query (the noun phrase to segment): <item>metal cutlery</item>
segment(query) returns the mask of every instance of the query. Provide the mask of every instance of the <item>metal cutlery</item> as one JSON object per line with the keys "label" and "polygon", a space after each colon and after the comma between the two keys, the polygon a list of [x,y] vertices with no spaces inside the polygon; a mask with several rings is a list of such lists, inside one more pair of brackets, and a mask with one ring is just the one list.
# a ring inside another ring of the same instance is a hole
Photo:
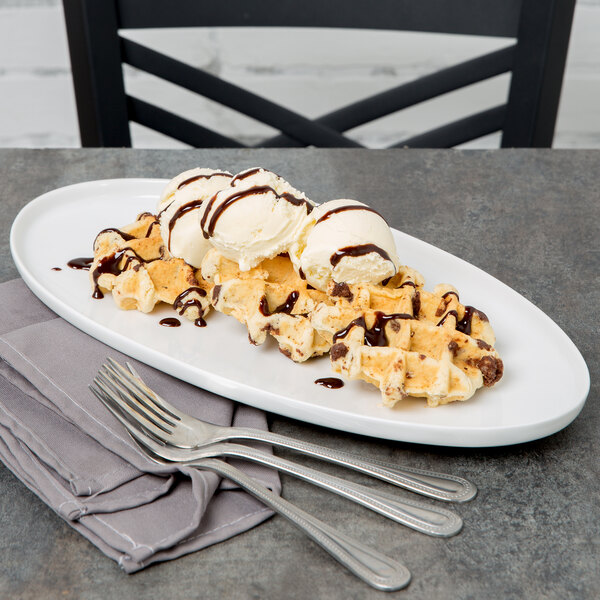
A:
{"label": "metal cutlery", "polygon": [[126,428],[133,437],[156,455],[168,461],[185,462],[217,457],[237,457],[263,464],[300,478],[354,501],[388,518],[425,534],[442,537],[451,537],[462,529],[462,519],[456,514],[443,508],[433,507],[417,501],[399,499],[392,495],[377,491],[365,486],[339,478],[247,446],[229,443],[219,443],[192,450],[171,445],[170,429],[172,420],[167,420],[152,404],[148,397],[142,398],[132,395],[130,391],[122,386],[119,378],[115,379],[113,373],[103,369],[95,379],[91,390]]}
{"label": "metal cutlery", "polygon": [[[407,568],[399,562],[340,532],[278,496],[264,486],[234,467],[222,461],[213,459],[206,459],[186,463],[187,465],[199,469],[212,471],[234,482],[279,514],[288,520],[324,549],[339,562],[357,576],[371,586],[381,591],[395,591],[405,587],[410,583],[411,575]],[[142,443],[141,448],[146,451],[149,457],[157,462],[164,462],[158,460]]]}
{"label": "metal cutlery", "polygon": [[[384,591],[394,591],[407,587],[412,576],[406,567],[394,559],[390,558],[359,541],[343,534],[275,494],[267,488],[231,465],[213,458],[206,458],[202,460],[184,461],[176,461],[190,467],[212,471],[234,482],[288,520],[312,539],[349,570],[372,587]],[[120,411],[119,405],[114,405],[107,401],[103,389],[90,386],[94,392],[125,427],[148,457],[158,463],[166,463],[153,450],[160,449],[160,445],[149,432],[145,432],[131,417],[127,418]]]}
{"label": "metal cutlery", "polygon": [[461,477],[391,464],[381,461],[368,460],[352,454],[284,436],[276,433],[248,428],[218,426],[185,414],[150,389],[145,384],[129,364],[127,370],[110,358],[100,371],[106,376],[116,381],[133,396],[149,402],[151,414],[162,422],[167,421],[170,434],[169,443],[175,446],[194,449],[216,443],[236,439],[259,441],[286,448],[358,471],[419,494],[440,500],[452,502],[465,502],[474,498],[477,492],[475,485]]}

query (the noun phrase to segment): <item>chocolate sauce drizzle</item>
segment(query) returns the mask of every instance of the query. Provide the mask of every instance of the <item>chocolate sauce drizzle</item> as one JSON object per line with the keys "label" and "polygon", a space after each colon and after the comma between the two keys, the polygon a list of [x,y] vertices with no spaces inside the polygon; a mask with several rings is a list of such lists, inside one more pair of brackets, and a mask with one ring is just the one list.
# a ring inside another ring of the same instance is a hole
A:
{"label": "chocolate sauce drizzle", "polygon": [[189,184],[201,179],[209,179],[215,176],[232,176],[228,173],[222,172],[216,172],[209,174],[204,174],[193,176],[185,180],[178,185],[177,190],[181,189]]}
{"label": "chocolate sauce drizzle", "polygon": [[[99,277],[103,274],[112,274],[116,276],[127,269],[132,262],[137,261],[142,264],[146,264],[160,259],[160,257],[148,260],[141,258],[135,251],[130,248],[124,248],[100,259],[97,266],[92,272],[92,278],[94,286],[92,297],[96,299],[102,299],[104,296],[99,286],[98,281]],[[123,265],[119,267],[122,257],[126,257]]]}
{"label": "chocolate sauce drizzle", "polygon": [[157,215],[157,219],[161,220],[160,219],[162,216],[169,208],[173,203],[175,199],[173,195],[170,200],[160,211]]}
{"label": "chocolate sauce drizzle", "polygon": [[377,211],[370,207],[362,205],[345,205],[332,209],[325,213],[316,221],[315,226],[324,221],[328,219],[333,215],[342,212],[353,210],[363,210],[375,213],[377,215],[383,219],[382,215],[380,215]]}
{"label": "chocolate sauce drizzle", "polygon": [[51,270],[54,271],[60,271],[63,270],[59,267],[52,267]]}
{"label": "chocolate sauce drizzle", "polygon": [[233,177],[230,183],[233,186],[236,181],[240,181],[255,174],[260,172],[261,171],[261,167],[255,167],[257,168],[252,168],[245,171],[239,173]]}
{"label": "chocolate sauce drizzle", "polygon": [[151,222],[144,236],[144,238],[149,238],[152,232],[153,227],[157,225],[160,225],[160,223],[158,219],[156,219],[152,222]]}
{"label": "chocolate sauce drizzle", "polygon": [[178,208],[170,220],[168,225],[168,229],[169,233],[167,246],[170,252],[171,237],[172,231],[178,219],[182,217],[186,214],[192,210],[196,209],[202,205],[203,200],[195,200],[185,204]]}
{"label": "chocolate sauce drizzle", "polygon": [[99,236],[103,234],[112,232],[116,233],[122,237],[125,241],[129,241],[135,239],[135,236],[124,232],[119,229],[110,227],[112,228],[107,228],[100,231],[96,236],[94,240],[93,247],[95,247],[96,242]]}
{"label": "chocolate sauce drizzle", "polygon": [[213,235],[216,224],[218,220],[226,209],[234,203],[248,196],[270,192],[274,194],[277,199],[283,199],[296,206],[305,204],[307,208],[307,213],[311,213],[313,206],[307,200],[295,197],[293,194],[286,192],[282,194],[278,194],[271,186],[265,185],[260,186],[254,186],[246,190],[235,192],[223,201],[215,210],[210,219],[207,226],[206,222],[216,199],[217,195],[213,196],[210,200],[203,215],[201,222],[201,227],[204,237],[207,239]]}
{"label": "chocolate sauce drizzle", "polygon": [[366,255],[373,252],[379,254],[383,258],[391,262],[391,258],[387,252],[381,248],[373,244],[362,244],[364,245],[349,246],[340,249],[330,256],[330,264],[334,267],[346,256],[355,257]]}
{"label": "chocolate sauce drizzle", "polygon": [[[471,306],[465,306],[463,318],[459,321],[457,310],[452,310],[448,311],[437,324],[437,326],[441,326],[450,315],[454,316],[456,323],[455,329],[467,335],[471,335],[471,327],[473,314],[476,313],[482,314],[478,310]],[[455,292],[447,292],[451,294]]]}
{"label": "chocolate sauce drizzle", "polygon": [[459,300],[459,296],[457,292],[453,291],[448,291],[442,295],[442,298],[445,299],[450,295],[454,295],[456,298],[458,302]]}
{"label": "chocolate sauce drizzle", "polygon": [[67,262],[67,266],[72,269],[77,270],[89,270],[93,261],[93,257],[80,257],[78,258],[74,258]]}
{"label": "chocolate sauce drizzle", "polygon": [[453,316],[457,322],[457,326],[458,324],[458,314],[456,310],[451,310],[447,312],[437,324],[437,326],[439,326],[443,325],[449,316]]}
{"label": "chocolate sauce drizzle", "polygon": [[[186,300],[187,296],[192,293],[195,293],[202,297],[206,297],[206,291],[199,287],[194,286],[187,289],[177,296],[173,303],[173,308],[179,311],[178,315],[184,315],[187,309],[194,306],[198,309],[200,316],[196,321],[202,321],[203,308],[200,301],[196,298]],[[205,326],[206,324],[204,321],[204,325],[199,325],[195,323],[198,326]]]}
{"label": "chocolate sauce drizzle", "polygon": [[299,291],[292,291],[288,296],[285,302],[277,307],[272,311],[270,311],[267,299],[265,296],[262,297],[259,304],[259,309],[261,313],[265,316],[270,316],[277,313],[282,313],[291,314],[292,311],[298,299],[299,295]]}
{"label": "chocolate sauce drizzle", "polygon": [[314,208],[312,204],[306,200],[301,198],[298,198],[292,194],[288,192],[284,192],[284,193],[278,196],[278,198],[282,198],[286,200],[292,204],[296,206],[306,205],[307,210],[307,214],[310,214]]}
{"label": "chocolate sauce drizzle", "polygon": [[320,385],[329,389],[338,389],[344,386],[344,382],[341,379],[332,377],[328,377],[326,378],[321,378],[314,381],[315,384]]}
{"label": "chocolate sauce drizzle", "polygon": [[346,336],[355,325],[364,328],[364,344],[369,347],[382,346],[388,346],[388,341],[385,332],[385,325],[390,321],[397,319],[404,319],[413,320],[416,318],[406,313],[398,313],[386,314],[378,310],[375,314],[375,321],[370,329],[367,327],[364,315],[357,318],[350,322],[348,326],[334,334],[333,339],[334,345],[337,340]]}
{"label": "chocolate sauce drizzle", "polygon": [[194,321],[194,325],[198,327],[206,327],[207,325],[206,321],[201,317],[199,317]]}
{"label": "chocolate sauce drizzle", "polygon": [[158,322],[161,326],[170,327],[178,327],[182,324],[181,323],[178,318],[173,317],[167,317],[169,318],[164,318]]}

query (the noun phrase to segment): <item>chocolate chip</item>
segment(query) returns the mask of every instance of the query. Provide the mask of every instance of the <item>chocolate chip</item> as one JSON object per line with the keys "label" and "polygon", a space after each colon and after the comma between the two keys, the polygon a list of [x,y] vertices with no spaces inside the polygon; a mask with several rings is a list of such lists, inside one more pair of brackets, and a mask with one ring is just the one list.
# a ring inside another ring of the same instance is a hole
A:
{"label": "chocolate chip", "polygon": [[218,300],[221,290],[222,286],[220,285],[215,285],[212,292],[212,300],[213,304],[216,304]]}
{"label": "chocolate chip", "polygon": [[450,341],[448,345],[448,349],[454,354],[456,354],[456,352],[458,349],[458,345],[456,341],[452,340],[453,341]]}
{"label": "chocolate chip", "polygon": [[330,351],[331,361],[335,361],[341,358],[345,357],[348,352],[348,348],[345,344],[340,342],[333,345]]}
{"label": "chocolate chip", "polygon": [[346,283],[335,283],[331,292],[331,296],[336,296],[341,297],[347,299],[350,303],[353,299],[353,295],[349,287]]}
{"label": "chocolate chip", "polygon": [[401,324],[400,324],[399,320],[395,319],[389,322],[389,326],[392,330],[394,332],[399,332],[401,328]]}
{"label": "chocolate chip", "polygon": [[480,310],[479,309],[475,309],[474,312],[478,315],[480,320],[484,322],[489,322],[489,320],[486,314]]}
{"label": "chocolate chip", "polygon": [[481,349],[488,350],[488,351],[491,350],[491,346],[483,340],[479,339],[476,339],[477,346]]}
{"label": "chocolate chip", "polygon": [[271,334],[275,336],[280,335],[280,331],[279,328],[274,327],[270,324],[265,325],[261,330]]}
{"label": "chocolate chip", "polygon": [[412,302],[413,316],[416,318],[418,318],[420,310],[421,304],[420,293],[416,290],[412,298]]}
{"label": "chocolate chip", "polygon": [[478,360],[476,364],[482,373],[483,377],[484,386],[489,387],[495,384],[503,375],[503,364],[502,360],[491,356],[485,356]]}

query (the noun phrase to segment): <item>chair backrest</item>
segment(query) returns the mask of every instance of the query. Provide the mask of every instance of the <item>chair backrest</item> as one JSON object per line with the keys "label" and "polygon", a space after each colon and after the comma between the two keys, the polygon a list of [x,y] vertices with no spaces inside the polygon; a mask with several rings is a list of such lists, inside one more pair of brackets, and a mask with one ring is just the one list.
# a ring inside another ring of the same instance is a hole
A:
{"label": "chair backrest", "polygon": [[[501,74],[512,72],[508,102],[394,144],[398,147],[450,147],[502,130],[502,147],[549,147],[552,143],[575,0],[368,0],[332,0],[320,1],[274,0],[209,2],[196,0],[64,0],[65,13],[82,146],[131,147],[130,120],[196,147],[237,147],[239,142],[125,93],[122,63],[127,64],[199,94],[276,128],[282,133],[257,145],[261,147],[286,146],[352,147],[361,145],[342,134],[346,131],[402,109]],[[515,38],[515,44],[417,79],[356,102],[312,120],[210,74],[119,35],[121,29],[192,27],[318,27],[418,31]]]}

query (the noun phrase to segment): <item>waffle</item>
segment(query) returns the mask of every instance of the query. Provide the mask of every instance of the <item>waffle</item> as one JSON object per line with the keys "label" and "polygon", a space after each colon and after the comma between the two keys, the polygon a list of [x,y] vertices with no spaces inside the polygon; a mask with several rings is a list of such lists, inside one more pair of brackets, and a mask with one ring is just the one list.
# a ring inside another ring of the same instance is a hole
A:
{"label": "waffle", "polygon": [[478,388],[495,384],[502,377],[503,365],[494,348],[495,336],[484,312],[460,304],[456,289],[448,285],[437,286],[433,293],[422,290],[423,280],[416,272],[402,267],[399,272],[386,286],[365,284],[330,284],[328,292],[334,301],[333,305],[320,304],[311,316],[311,323],[316,331],[331,344],[330,357],[333,370],[351,379],[362,379],[378,387],[381,391],[384,405],[391,406],[408,396],[425,397],[430,407],[469,399]]}
{"label": "waffle", "polygon": [[172,257],[166,250],[164,246],[157,217],[149,213],[142,213],[135,222],[118,229],[107,229],[100,232],[94,243],[94,258],[90,268],[90,280],[94,291],[93,296],[100,299],[104,293],[111,292],[115,302],[119,308],[126,310],[136,310],[146,313],[151,312],[157,303],[162,302],[170,304],[183,316],[194,321],[201,319],[210,309],[209,293],[211,288],[190,265],[181,259]]}
{"label": "waffle", "polygon": [[202,263],[203,277],[214,286],[211,296],[212,304],[217,311],[232,316],[247,327],[250,342],[256,345],[264,343],[269,334],[276,340],[282,353],[296,362],[302,362],[314,356],[322,355],[329,350],[330,343],[316,332],[311,324],[310,317],[318,305],[330,302],[326,293],[313,289],[297,275],[288,256],[282,255],[267,259],[248,271],[241,271],[236,263],[226,258],[215,249],[211,249],[206,255]]}
{"label": "waffle", "polygon": [[470,398],[479,387],[493,385],[502,375],[502,363],[493,347],[495,336],[484,312],[460,304],[456,289],[449,285],[438,285],[433,293],[423,290],[424,278],[410,267],[400,267],[397,274],[384,285],[331,283],[326,293],[315,290],[298,276],[286,255],[263,261],[250,271],[240,271],[239,266],[212,248],[202,262],[202,274],[214,287],[210,298],[215,309],[236,319],[247,327],[249,340],[254,344],[263,344],[270,334],[278,342],[280,351],[298,363],[329,351],[333,370],[351,379],[361,379],[377,386],[381,391],[384,405],[391,406],[407,396],[426,397],[429,407]]}

